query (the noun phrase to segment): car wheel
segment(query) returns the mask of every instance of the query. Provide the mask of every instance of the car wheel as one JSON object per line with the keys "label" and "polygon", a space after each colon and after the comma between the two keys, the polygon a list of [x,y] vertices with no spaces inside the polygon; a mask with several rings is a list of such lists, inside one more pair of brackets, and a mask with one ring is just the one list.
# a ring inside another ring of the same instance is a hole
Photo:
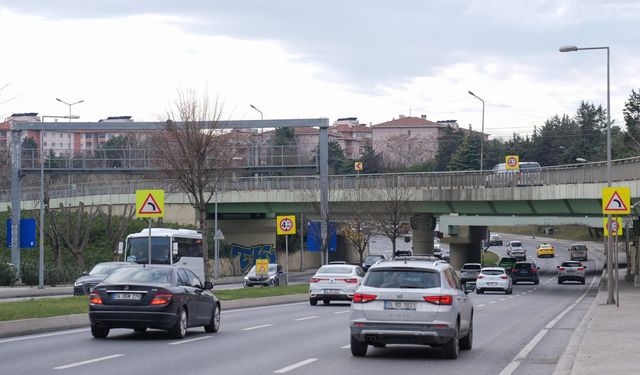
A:
{"label": "car wheel", "polygon": [[512,294],[512,289],[510,288],[506,290],[505,293],[505,294],[510,295],[508,294]]}
{"label": "car wheel", "polygon": [[180,308],[176,317],[176,321],[173,327],[169,331],[169,333],[172,338],[181,339],[186,336],[188,321],[188,317],[187,312],[184,307]]}
{"label": "car wheel", "polygon": [[536,279],[533,283],[534,285],[538,285],[539,283],[539,279]]}
{"label": "car wheel", "polygon": [[318,301],[315,299],[309,299],[309,301],[310,305],[315,306],[317,305]]}
{"label": "car wheel", "polygon": [[581,281],[581,284],[585,284],[585,279],[584,277]]}
{"label": "car wheel", "polygon": [[147,329],[147,327],[137,327],[133,329],[135,330],[134,331],[138,333],[145,333]]}
{"label": "car wheel", "polygon": [[221,319],[220,308],[218,304],[215,304],[213,308],[211,319],[210,323],[204,326],[204,328],[205,332],[210,333],[214,333],[218,332],[220,325]]}
{"label": "car wheel", "polygon": [[323,303],[326,305],[329,305],[330,304],[330,300],[328,299],[323,299]]}
{"label": "car wheel", "polygon": [[273,282],[273,286],[277,287],[278,285],[279,287],[279,281],[276,277]]}
{"label": "car wheel", "polygon": [[99,325],[92,324],[91,327],[91,332],[94,338],[98,338],[103,339],[107,337],[109,333],[110,329],[108,328],[104,328],[97,326]]}
{"label": "car wheel", "polygon": [[453,338],[443,346],[443,357],[446,359],[457,359],[459,352],[460,347],[459,346],[459,340],[458,336],[459,334],[459,327],[457,327],[456,331]]}
{"label": "car wheel", "polygon": [[353,356],[360,357],[365,356],[367,351],[367,346],[368,346],[365,342],[361,342],[356,339],[352,336],[351,335],[350,342],[350,349]]}
{"label": "car wheel", "polygon": [[558,278],[557,282],[558,280],[558,284],[562,284],[563,282],[564,281],[560,278]]}
{"label": "car wheel", "polygon": [[479,294],[484,294],[484,291],[480,289],[476,289],[476,293]]}
{"label": "car wheel", "polygon": [[469,330],[466,336],[461,340],[460,341],[459,345],[461,350],[471,350],[472,348],[473,336],[473,315],[471,315],[470,319],[470,323]]}

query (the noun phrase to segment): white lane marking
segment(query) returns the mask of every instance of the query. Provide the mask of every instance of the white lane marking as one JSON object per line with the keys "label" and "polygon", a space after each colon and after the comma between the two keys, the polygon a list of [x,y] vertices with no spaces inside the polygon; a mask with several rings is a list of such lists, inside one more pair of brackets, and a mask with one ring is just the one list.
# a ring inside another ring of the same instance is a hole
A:
{"label": "white lane marking", "polygon": [[481,304],[476,307],[482,307],[487,306],[485,304]]}
{"label": "white lane marking", "polygon": [[546,334],[548,330],[544,329],[543,329],[521,350],[515,358],[515,360],[525,359],[528,355],[542,339]]}
{"label": "white lane marking", "polygon": [[505,298],[501,298],[501,299],[498,300],[500,301],[505,301],[506,299]]}
{"label": "white lane marking", "polygon": [[495,301],[490,301],[489,304],[493,304],[497,302],[494,300]]}
{"label": "white lane marking", "polygon": [[303,321],[307,320],[314,319],[318,318],[318,316],[308,316],[310,317],[306,317],[294,319],[296,321]]}
{"label": "white lane marking", "polygon": [[46,334],[35,335],[22,337],[18,337],[1,340],[0,339],[0,344],[4,343],[34,339],[50,337],[54,336],[70,334],[89,331],[89,329],[76,329],[78,330],[65,331]]}
{"label": "white lane marking", "polygon": [[342,311],[334,312],[335,315],[348,313],[351,311],[349,310],[344,310]]}
{"label": "white lane marking", "polygon": [[116,355],[107,356],[79,362],[74,363],[62,366],[52,368],[55,370],[59,370],[76,367],[101,361],[103,361],[107,360],[124,356],[124,354],[114,354]]}
{"label": "white lane marking", "polygon": [[546,329],[550,329],[552,328],[570,311],[585,297],[587,293],[594,283],[596,279],[595,276],[593,279],[587,288],[587,289],[573,304],[569,306],[545,326]]}
{"label": "white lane marking", "polygon": [[169,343],[167,344],[169,345],[176,345],[198,341],[206,339],[211,338],[211,336],[201,336],[203,337],[192,338],[194,339],[182,340]]}
{"label": "white lane marking", "polygon": [[306,365],[311,363],[317,361],[317,358],[310,358],[280,369],[273,372],[275,373],[282,374]]}
{"label": "white lane marking", "polygon": [[512,299],[513,297],[514,296],[511,296],[507,297],[507,299]]}
{"label": "white lane marking", "polygon": [[341,349],[350,349],[350,345],[344,345],[346,346],[342,346]]}
{"label": "white lane marking", "polygon": [[263,325],[251,327],[245,328],[241,330],[245,331],[248,331],[258,329],[270,327],[274,325],[275,324],[265,324]]}
{"label": "white lane marking", "polygon": [[520,295],[516,295],[513,297],[520,297]]}
{"label": "white lane marking", "polygon": [[519,362],[511,362],[509,365],[502,370],[499,375],[507,375],[512,374],[519,365]]}

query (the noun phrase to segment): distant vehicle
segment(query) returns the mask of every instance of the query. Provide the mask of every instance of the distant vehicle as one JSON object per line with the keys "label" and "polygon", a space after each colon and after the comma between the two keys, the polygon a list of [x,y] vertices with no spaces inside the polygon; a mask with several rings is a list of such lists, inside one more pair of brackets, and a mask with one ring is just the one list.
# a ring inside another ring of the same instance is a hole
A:
{"label": "distant vehicle", "polygon": [[523,248],[523,245],[521,241],[510,241],[508,245],[507,246],[507,255],[511,255],[511,253],[510,253],[513,248]]}
{"label": "distant vehicle", "polygon": [[507,170],[505,163],[500,163],[494,166],[491,171],[495,173],[508,173],[529,172],[542,171],[541,165],[537,162],[528,162],[520,161],[519,164],[519,170]]}
{"label": "distant vehicle", "polygon": [[506,294],[512,294],[512,280],[503,267],[486,267],[481,270],[477,277],[476,284],[476,294],[482,294],[487,291],[498,291],[503,292]]}
{"label": "distant vehicle", "polygon": [[563,263],[559,266],[557,266],[558,272],[557,278],[558,280],[558,284],[562,284],[566,281],[577,281],[581,283],[581,284],[585,284],[585,270],[587,267],[578,261],[568,261]]}
{"label": "distant vehicle", "polygon": [[517,262],[517,259],[513,257],[502,257],[499,261],[497,265],[499,267],[504,268],[507,274],[510,275],[512,271],[513,267]]}
{"label": "distant vehicle", "polygon": [[144,332],[149,328],[168,330],[171,337],[180,339],[184,338],[189,327],[203,326],[206,332],[218,332],[220,324],[220,302],[211,291],[213,286],[209,281],[203,285],[196,275],[188,269],[178,267],[154,265],[135,265],[118,268],[90,292],[89,317],[92,335],[96,338],[106,338],[112,328],[128,328],[140,333]]}
{"label": "distant vehicle", "polygon": [[74,284],[73,294],[77,296],[80,295],[89,295],[92,288],[101,282],[116,269],[125,266],[134,264],[130,262],[104,262],[96,264],[89,272],[84,272],[82,276],[77,279]]}
{"label": "distant vehicle", "polygon": [[515,264],[511,274],[513,284],[517,284],[518,282],[527,281],[531,282],[535,285],[539,284],[539,272],[540,268],[532,261],[527,261],[523,262],[518,262]]}
{"label": "distant vehicle", "polygon": [[384,255],[369,255],[364,261],[362,265],[362,269],[366,272],[372,265],[380,261],[384,261],[386,259]]}
{"label": "distant vehicle", "polygon": [[365,272],[360,266],[344,264],[345,265],[334,265],[331,264],[320,267],[313,277],[309,280],[309,299],[310,305],[317,305],[318,301],[322,300],[324,304],[330,304],[330,302],[335,300],[342,301],[351,301],[356,290],[361,284],[365,276]]}
{"label": "distant vehicle", "polygon": [[278,264],[274,264],[270,263],[268,266],[268,271],[267,275],[256,275],[256,265],[253,266],[244,278],[243,287],[252,287],[257,285],[262,286],[272,286],[287,285],[286,281],[287,279],[287,274],[282,265]]}
{"label": "distant vehicle", "polygon": [[442,253],[441,244],[439,239],[435,238],[434,237],[433,254],[433,255],[437,257],[441,257]]}
{"label": "distant vehicle", "polygon": [[501,246],[503,245],[503,241],[501,236],[498,234],[491,234],[489,240],[489,245],[492,246]]}
{"label": "distant vehicle", "polygon": [[465,263],[461,269],[460,276],[462,283],[471,282],[475,282],[478,274],[480,273],[482,267],[480,263]]}
{"label": "distant vehicle", "polygon": [[510,256],[514,258],[518,261],[522,261],[526,260],[527,256],[527,253],[525,249],[521,247],[514,247],[508,252]]}
{"label": "distant vehicle", "polygon": [[377,263],[371,267],[362,285],[353,296],[350,318],[350,349],[353,356],[364,357],[370,344],[381,349],[388,344],[428,345],[442,348],[444,357],[448,359],[457,359],[460,350],[468,350],[472,349],[473,333],[473,303],[467,294],[474,289],[473,283],[463,286],[454,269],[448,264],[434,257],[429,260],[416,259],[406,259]]}
{"label": "distant vehicle", "polygon": [[394,254],[394,257],[411,256],[413,255],[413,251],[411,250],[396,250]]}
{"label": "distant vehicle", "polygon": [[587,261],[588,259],[588,255],[587,257],[588,250],[585,244],[572,244],[569,249],[570,255],[570,260],[578,260]]}
{"label": "distant vehicle", "polygon": [[448,249],[442,249],[441,252],[441,259],[447,261],[445,262],[450,262],[450,250]]}
{"label": "distant vehicle", "polygon": [[535,186],[542,185],[543,183],[540,173],[543,170],[538,162],[525,162],[521,161],[519,164],[519,170],[507,170],[505,163],[501,163],[494,166],[491,170],[491,174],[487,175],[486,180],[486,186],[491,187],[518,186]]}
{"label": "distant vehicle", "polygon": [[551,257],[551,258],[555,257],[555,249],[552,245],[547,243],[542,243],[544,244],[540,244],[536,252],[538,258],[547,257]]}

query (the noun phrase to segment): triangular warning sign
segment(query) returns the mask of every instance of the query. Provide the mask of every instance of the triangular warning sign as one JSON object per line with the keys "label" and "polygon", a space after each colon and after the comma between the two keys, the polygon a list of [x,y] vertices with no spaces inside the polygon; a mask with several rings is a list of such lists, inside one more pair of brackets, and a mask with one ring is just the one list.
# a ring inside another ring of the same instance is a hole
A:
{"label": "triangular warning sign", "polygon": [[152,194],[149,194],[140,208],[138,214],[161,214],[162,212],[161,208],[160,207],[154,198]]}
{"label": "triangular warning sign", "polygon": [[616,190],[611,197],[605,208],[606,211],[620,211],[625,212],[629,211],[629,209],[626,205],[624,201],[620,196]]}

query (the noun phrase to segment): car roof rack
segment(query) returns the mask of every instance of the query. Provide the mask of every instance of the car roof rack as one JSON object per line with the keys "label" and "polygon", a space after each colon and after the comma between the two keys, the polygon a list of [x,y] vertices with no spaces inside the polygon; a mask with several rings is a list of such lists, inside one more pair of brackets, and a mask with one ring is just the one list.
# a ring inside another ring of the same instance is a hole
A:
{"label": "car roof rack", "polygon": [[449,263],[435,256],[427,255],[415,255],[407,256],[403,255],[401,256],[397,256],[392,258],[392,260],[403,261],[401,260],[408,261],[425,261],[432,262],[435,264],[445,264]]}

